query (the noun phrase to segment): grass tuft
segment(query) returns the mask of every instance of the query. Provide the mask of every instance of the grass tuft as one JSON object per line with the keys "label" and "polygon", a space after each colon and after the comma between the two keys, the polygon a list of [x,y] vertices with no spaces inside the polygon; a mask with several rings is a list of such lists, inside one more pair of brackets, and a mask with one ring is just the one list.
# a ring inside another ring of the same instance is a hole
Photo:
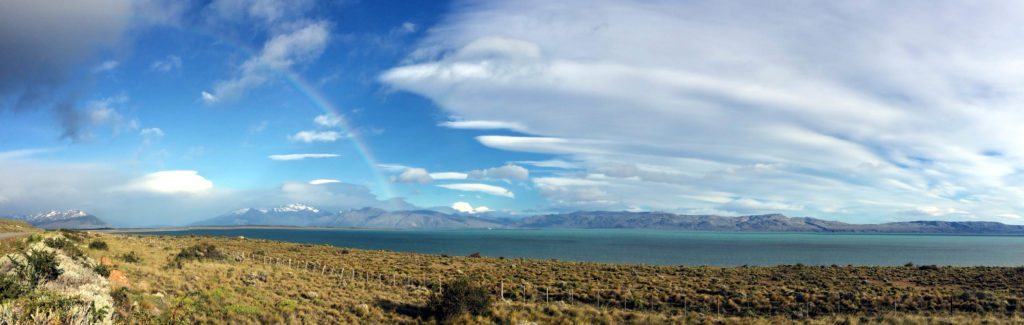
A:
{"label": "grass tuft", "polygon": [[96,250],[108,250],[108,245],[105,241],[99,240],[95,240],[89,243],[89,249]]}

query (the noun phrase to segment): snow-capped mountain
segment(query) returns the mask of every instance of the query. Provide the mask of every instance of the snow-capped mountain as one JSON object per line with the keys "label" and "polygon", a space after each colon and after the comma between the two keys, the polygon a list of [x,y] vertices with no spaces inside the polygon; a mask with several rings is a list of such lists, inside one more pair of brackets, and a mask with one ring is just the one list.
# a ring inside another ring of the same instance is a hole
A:
{"label": "snow-capped mountain", "polygon": [[98,218],[82,210],[74,210],[60,211],[53,210],[24,216],[12,216],[9,218],[13,219],[26,221],[34,226],[45,229],[89,229],[110,228],[110,225]]}
{"label": "snow-capped mountain", "polygon": [[192,224],[198,226],[229,226],[252,225],[274,225],[297,226],[310,226],[317,218],[327,214],[318,209],[307,205],[295,203],[273,208],[245,208],[236,210],[226,214]]}
{"label": "snow-capped mountain", "polygon": [[248,208],[236,210],[226,214],[193,224],[199,226],[232,226],[255,225],[298,226],[341,227],[364,228],[489,228],[503,226],[490,220],[467,215],[451,214],[429,210],[391,211],[373,208],[354,209],[350,210],[335,212],[324,211],[317,208],[301,204],[291,204],[280,207],[274,208]]}

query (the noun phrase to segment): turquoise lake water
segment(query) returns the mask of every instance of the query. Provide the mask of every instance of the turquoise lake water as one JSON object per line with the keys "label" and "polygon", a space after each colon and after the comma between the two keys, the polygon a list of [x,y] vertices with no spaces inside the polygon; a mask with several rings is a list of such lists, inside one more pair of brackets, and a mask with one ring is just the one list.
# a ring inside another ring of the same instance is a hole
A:
{"label": "turquoise lake water", "polygon": [[324,244],[352,248],[455,255],[466,255],[477,252],[490,257],[515,257],[596,262],[671,265],[710,265],[717,266],[802,264],[815,265],[902,265],[908,262],[917,264],[1014,266],[1024,265],[1024,236],[961,236],[939,235],[799,233],[686,232],[650,230],[581,230],[577,229],[511,230],[349,230],[295,229],[218,229],[154,232],[145,234],[224,236],[240,236],[301,243]]}

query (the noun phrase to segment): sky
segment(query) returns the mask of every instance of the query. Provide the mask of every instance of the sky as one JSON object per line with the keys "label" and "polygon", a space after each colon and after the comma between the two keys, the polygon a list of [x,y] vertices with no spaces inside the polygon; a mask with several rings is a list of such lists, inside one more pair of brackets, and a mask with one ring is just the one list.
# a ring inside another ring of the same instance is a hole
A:
{"label": "sky", "polygon": [[730,215],[777,213],[859,223],[917,220],[985,220],[1024,224],[1024,73],[1024,4],[1004,1],[947,2],[921,1],[804,1],[782,2],[732,1],[518,0],[514,1],[112,0],[52,1],[0,0],[0,216],[80,208],[119,226],[181,225],[239,209],[299,203],[339,210],[368,207],[396,210],[445,207],[466,213],[536,214],[584,210],[618,210]]}

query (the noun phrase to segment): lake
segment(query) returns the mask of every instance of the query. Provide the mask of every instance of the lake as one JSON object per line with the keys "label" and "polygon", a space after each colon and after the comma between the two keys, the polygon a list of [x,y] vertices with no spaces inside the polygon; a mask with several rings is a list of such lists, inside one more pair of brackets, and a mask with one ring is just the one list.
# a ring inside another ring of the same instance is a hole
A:
{"label": "lake", "polygon": [[299,243],[324,244],[352,248],[466,256],[477,251],[488,257],[551,259],[575,261],[669,265],[702,265],[723,266],[796,264],[821,265],[902,265],[908,262],[917,264],[1013,266],[1024,266],[1024,236],[978,236],[956,235],[795,233],[683,232],[677,231],[609,229],[475,230],[364,230],[320,229],[197,229],[176,231],[146,232],[141,234],[221,236],[241,236]]}

